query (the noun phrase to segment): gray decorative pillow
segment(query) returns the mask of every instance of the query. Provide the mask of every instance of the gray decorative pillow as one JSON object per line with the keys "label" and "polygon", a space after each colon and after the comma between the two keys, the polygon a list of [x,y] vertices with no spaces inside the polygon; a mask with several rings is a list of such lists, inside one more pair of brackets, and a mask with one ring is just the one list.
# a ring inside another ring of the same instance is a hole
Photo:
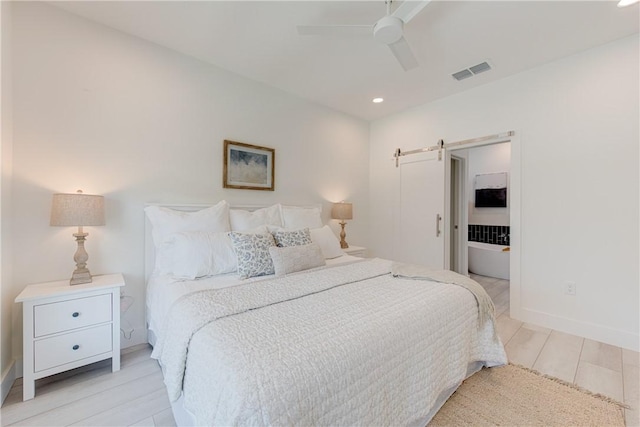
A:
{"label": "gray decorative pillow", "polygon": [[263,275],[274,274],[274,266],[268,249],[276,245],[273,237],[270,233],[262,234],[248,234],[236,232],[230,232],[229,236],[232,242],[238,261],[238,273],[242,279]]}
{"label": "gray decorative pillow", "polygon": [[271,256],[276,275],[282,275],[326,265],[323,254],[319,245],[315,243],[311,243],[306,245],[282,247],[270,247],[269,252]]}
{"label": "gray decorative pillow", "polygon": [[308,228],[297,230],[292,231],[282,230],[272,232],[274,238],[277,246],[280,247],[298,246],[305,245],[312,243],[310,232]]}

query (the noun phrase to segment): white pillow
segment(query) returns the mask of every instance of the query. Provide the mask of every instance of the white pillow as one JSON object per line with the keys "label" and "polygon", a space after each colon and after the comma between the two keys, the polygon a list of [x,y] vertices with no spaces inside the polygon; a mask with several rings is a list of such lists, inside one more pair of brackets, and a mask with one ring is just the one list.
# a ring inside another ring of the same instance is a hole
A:
{"label": "white pillow", "polygon": [[171,234],[186,231],[196,231],[223,232],[230,231],[229,220],[229,208],[227,202],[223,200],[214,206],[193,212],[180,211],[157,206],[149,206],[145,208],[145,212],[152,226],[152,233],[155,249],[155,265],[154,274],[167,274],[171,268],[170,254],[168,252],[167,243],[167,239]]}
{"label": "white pillow", "polygon": [[319,228],[323,226],[321,216],[321,212],[320,208],[316,207],[307,208],[303,207],[287,206],[281,205],[283,225],[286,229]]}
{"label": "white pillow", "polygon": [[327,265],[319,245],[314,243],[304,245],[281,247],[269,247],[269,252],[271,256],[276,276],[284,275],[295,272],[306,270],[317,267]]}
{"label": "white pillow", "polygon": [[310,230],[311,238],[312,242],[317,243],[320,247],[325,258],[328,259],[339,257],[345,254],[341,249],[339,241],[329,226],[326,225],[322,227]]}
{"label": "white pillow", "polygon": [[280,207],[278,204],[269,207],[251,211],[233,209],[229,210],[231,231],[243,231],[252,229],[264,225],[268,225],[280,227],[283,225]]}
{"label": "white pillow", "polygon": [[172,234],[168,239],[171,257],[171,274],[177,278],[193,280],[197,278],[233,272],[237,270],[237,258],[227,232],[186,231]]}

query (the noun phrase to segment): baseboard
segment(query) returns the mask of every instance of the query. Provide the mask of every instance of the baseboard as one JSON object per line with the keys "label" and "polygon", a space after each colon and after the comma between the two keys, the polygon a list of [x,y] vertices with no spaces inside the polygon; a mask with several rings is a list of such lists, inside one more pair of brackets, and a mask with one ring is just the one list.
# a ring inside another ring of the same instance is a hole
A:
{"label": "baseboard", "polygon": [[10,391],[13,384],[17,378],[16,371],[16,366],[17,364],[15,360],[12,360],[9,367],[2,373],[2,377],[0,389],[0,405],[3,403]]}
{"label": "baseboard", "polygon": [[[515,310],[518,314],[516,318],[521,321],[553,329],[562,332],[590,339],[596,341],[616,346],[638,352],[640,349],[640,335],[591,323],[579,321],[525,308],[520,308],[520,310]],[[512,311],[512,317],[515,311]]]}

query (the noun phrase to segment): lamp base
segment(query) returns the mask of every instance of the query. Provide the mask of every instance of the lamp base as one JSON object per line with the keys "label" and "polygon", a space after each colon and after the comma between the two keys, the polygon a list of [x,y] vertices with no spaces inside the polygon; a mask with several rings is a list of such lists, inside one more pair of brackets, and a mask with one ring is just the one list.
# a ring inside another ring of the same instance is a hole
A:
{"label": "lamp base", "polygon": [[345,229],[346,222],[345,221],[341,221],[339,224],[341,225],[341,231],[340,236],[341,240],[340,241],[340,245],[342,249],[346,249],[350,247],[349,246],[345,239],[346,236]]}
{"label": "lamp base", "polygon": [[78,232],[72,235],[76,238],[77,246],[78,244],[77,250],[74,256],[74,260],[76,263],[76,268],[73,273],[70,281],[70,285],[75,285],[87,283],[92,283],[92,277],[86,265],[88,259],[88,255],[84,247],[84,243],[88,234],[83,232],[80,226]]}
{"label": "lamp base", "polygon": [[76,285],[88,283],[92,283],[92,277],[89,270],[86,268],[82,269],[78,269],[74,270],[73,274],[70,280],[70,285]]}

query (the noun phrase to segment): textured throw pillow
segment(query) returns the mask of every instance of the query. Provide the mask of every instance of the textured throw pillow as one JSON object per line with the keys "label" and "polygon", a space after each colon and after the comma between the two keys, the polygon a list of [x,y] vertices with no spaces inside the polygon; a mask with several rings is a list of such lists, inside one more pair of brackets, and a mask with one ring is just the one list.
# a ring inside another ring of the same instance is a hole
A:
{"label": "textured throw pillow", "polygon": [[308,227],[300,230],[291,230],[293,231],[283,230],[274,231],[272,232],[277,246],[280,247],[297,246],[306,245],[312,243],[311,237]]}
{"label": "textured throw pillow", "polygon": [[270,247],[275,246],[275,242],[273,237],[270,233],[260,234],[248,234],[236,232],[230,232],[229,236],[233,244],[234,250],[237,257],[238,271],[240,278],[244,279],[257,276],[274,274],[274,266],[269,251]]}
{"label": "textured throw pillow", "polygon": [[230,232],[229,217],[229,207],[226,201],[223,200],[213,206],[197,211],[192,212],[182,211],[156,206],[149,206],[145,208],[145,212],[148,219],[152,226],[152,234],[155,250],[155,269],[154,274],[167,274],[171,267],[171,257],[167,243],[168,237],[174,233],[187,231]]}
{"label": "textured throw pillow", "polygon": [[168,242],[171,247],[171,274],[176,278],[193,280],[197,278],[233,272],[237,270],[237,259],[228,232],[212,232],[191,231],[175,233],[168,238]]}
{"label": "textured throw pillow", "polygon": [[319,245],[325,258],[328,259],[339,257],[345,254],[341,249],[339,241],[329,226],[327,225],[320,228],[310,230],[311,238],[313,242]]}
{"label": "textured throw pillow", "polygon": [[310,228],[310,229],[322,227],[321,210],[317,207],[308,208],[304,207],[288,206],[282,205],[281,208],[282,214],[283,226],[288,229],[293,229]]}
{"label": "textured throw pillow", "polygon": [[269,252],[271,256],[276,275],[284,275],[317,267],[327,265],[319,245],[311,243],[300,246],[276,247],[269,247]]}
{"label": "textured throw pillow", "polygon": [[229,209],[231,231],[243,231],[253,229],[259,226],[266,225],[281,227],[283,224],[281,215],[280,206],[278,204],[253,211],[249,211],[236,209]]}

